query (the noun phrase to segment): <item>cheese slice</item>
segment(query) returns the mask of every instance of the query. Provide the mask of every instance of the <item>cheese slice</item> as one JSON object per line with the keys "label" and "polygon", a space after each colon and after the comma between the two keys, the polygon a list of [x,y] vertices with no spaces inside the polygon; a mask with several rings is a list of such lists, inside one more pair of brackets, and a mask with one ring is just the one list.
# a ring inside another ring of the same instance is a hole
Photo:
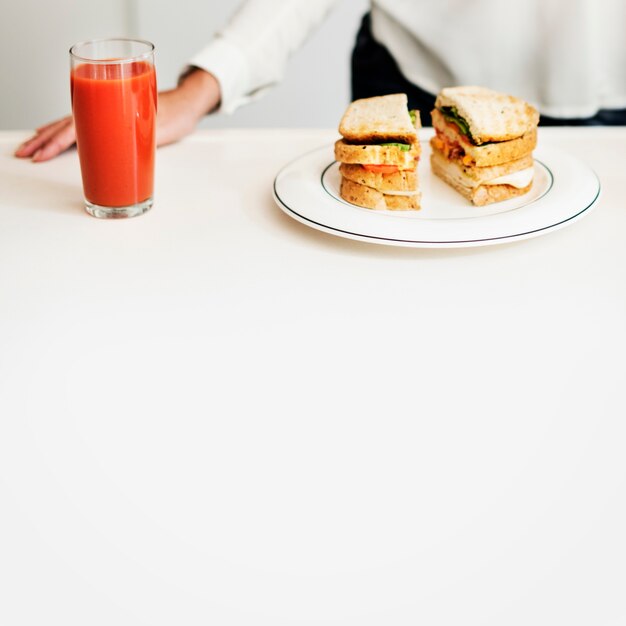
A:
{"label": "cheese slice", "polygon": [[509,185],[518,188],[525,188],[532,182],[534,171],[533,166],[510,174],[498,177],[482,183],[484,185]]}

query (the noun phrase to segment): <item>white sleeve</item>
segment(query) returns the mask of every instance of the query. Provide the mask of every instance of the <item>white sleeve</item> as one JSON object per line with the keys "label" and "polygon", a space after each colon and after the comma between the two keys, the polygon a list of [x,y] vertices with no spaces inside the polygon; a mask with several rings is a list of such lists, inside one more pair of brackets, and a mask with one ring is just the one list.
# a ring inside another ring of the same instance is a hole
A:
{"label": "white sleeve", "polygon": [[241,5],[229,22],[215,37],[213,41],[190,60],[189,65],[198,67],[212,73],[220,83],[221,93],[220,111],[231,113],[240,106],[247,103],[278,82],[283,76],[288,59],[304,42],[307,37],[328,13],[337,0],[249,0]]}

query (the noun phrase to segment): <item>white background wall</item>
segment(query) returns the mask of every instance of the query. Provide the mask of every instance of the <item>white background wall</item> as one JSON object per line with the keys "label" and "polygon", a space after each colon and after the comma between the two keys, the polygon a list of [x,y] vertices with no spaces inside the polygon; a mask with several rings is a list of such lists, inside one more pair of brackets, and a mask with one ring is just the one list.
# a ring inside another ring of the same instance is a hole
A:
{"label": "white background wall", "polygon": [[[187,59],[206,44],[239,4],[238,0],[93,0],[2,0],[0,23],[0,129],[29,129],[68,113],[70,108],[68,66],[68,49],[72,43],[86,39],[118,35],[142,37],[153,41],[157,48],[157,67],[160,89],[172,87]],[[360,19],[367,8],[367,0],[341,0],[324,23],[293,58],[284,81],[267,96],[229,116],[209,116],[203,126],[335,127],[349,99],[349,58]]]}
{"label": "white background wall", "polygon": [[70,105],[69,90],[69,66],[68,51],[71,44],[84,39],[102,37],[114,33],[128,34],[129,6],[125,0],[107,0],[103,2],[91,0],[0,0],[0,129],[30,128],[68,113]]}

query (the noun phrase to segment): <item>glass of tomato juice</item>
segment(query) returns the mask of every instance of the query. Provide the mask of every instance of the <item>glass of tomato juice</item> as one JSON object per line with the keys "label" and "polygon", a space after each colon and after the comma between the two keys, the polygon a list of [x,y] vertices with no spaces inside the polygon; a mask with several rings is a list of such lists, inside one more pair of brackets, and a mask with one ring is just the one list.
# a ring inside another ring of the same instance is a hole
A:
{"label": "glass of tomato juice", "polygon": [[76,44],[70,49],[72,110],[74,119],[86,210],[91,215],[101,218],[122,218],[140,215],[152,208],[153,200],[155,153],[155,122],[157,102],[157,91],[154,61],[154,45],[146,41],[119,38],[89,41]]}

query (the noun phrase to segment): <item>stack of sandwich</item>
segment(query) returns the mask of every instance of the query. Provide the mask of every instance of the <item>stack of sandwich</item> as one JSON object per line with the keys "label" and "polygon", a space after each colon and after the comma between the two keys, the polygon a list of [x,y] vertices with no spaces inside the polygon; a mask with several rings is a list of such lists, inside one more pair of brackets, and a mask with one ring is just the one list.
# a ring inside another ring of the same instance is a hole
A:
{"label": "stack of sandwich", "polygon": [[474,204],[483,205],[504,200],[527,193],[531,189],[534,170],[532,152],[536,145],[539,114],[534,108],[522,100],[481,87],[468,86],[445,88],[438,94],[432,115],[432,119],[436,134],[431,140],[432,151],[431,160],[432,171]]}
{"label": "stack of sandwich", "polygon": [[406,94],[394,94],[357,100],[350,104],[340,123],[339,131],[343,138],[335,143],[335,158],[340,164],[341,182],[340,195],[346,201],[364,208],[383,210],[416,210],[420,208],[420,198],[416,168],[421,150],[416,132],[420,126],[419,111],[408,111]]}

